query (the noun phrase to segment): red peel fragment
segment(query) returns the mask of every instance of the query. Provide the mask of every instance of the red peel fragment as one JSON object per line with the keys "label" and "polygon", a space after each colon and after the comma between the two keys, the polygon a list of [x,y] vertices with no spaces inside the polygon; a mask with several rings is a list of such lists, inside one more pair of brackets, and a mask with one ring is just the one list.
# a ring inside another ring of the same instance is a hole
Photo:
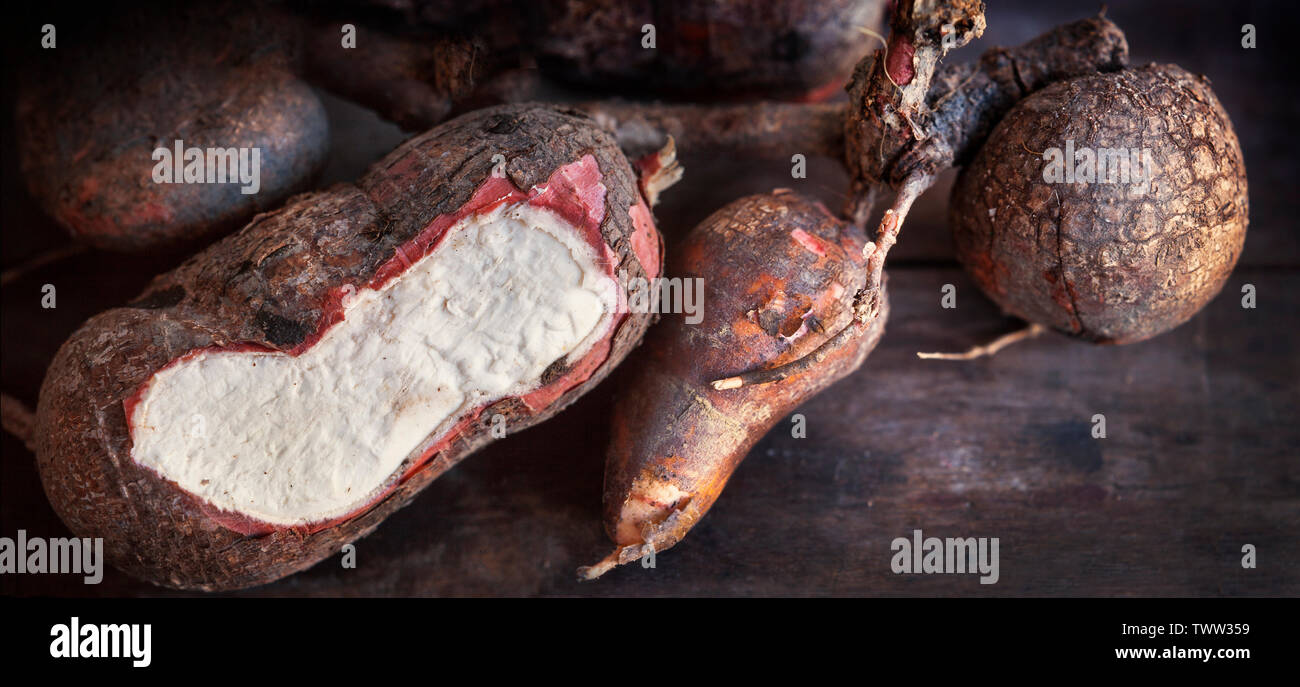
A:
{"label": "red peel fragment", "polygon": [[913,60],[915,49],[909,37],[902,34],[894,34],[890,39],[888,46],[886,60],[886,70],[893,83],[898,86],[904,86],[910,83],[915,75]]}

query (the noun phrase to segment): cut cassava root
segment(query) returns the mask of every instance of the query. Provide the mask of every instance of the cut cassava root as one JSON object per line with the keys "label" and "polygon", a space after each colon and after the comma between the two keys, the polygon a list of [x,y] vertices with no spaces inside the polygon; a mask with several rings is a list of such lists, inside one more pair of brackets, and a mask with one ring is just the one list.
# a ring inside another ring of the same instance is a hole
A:
{"label": "cut cassava root", "polygon": [[[614,409],[612,438],[607,460],[604,490],[604,527],[618,548],[601,562],[578,571],[581,578],[592,580],[616,566],[674,546],[709,510],[738,464],[761,437],[795,407],[860,366],[879,340],[889,311],[883,279],[872,281],[866,240],[859,229],[839,220],[819,204],[789,191],[746,197],[724,207],[697,226],[671,254],[669,269],[673,276],[703,281],[705,309],[700,323],[689,324],[683,314],[665,314],[631,362]],[[740,384],[712,384],[719,379],[740,379]],[[775,370],[771,377],[751,373]]]}
{"label": "cut cassava root", "polygon": [[[446,434],[466,411],[512,396],[526,395],[555,360],[572,366],[608,333],[619,305],[617,282],[599,268],[604,257],[546,207],[514,202],[455,221],[434,252],[388,282],[347,297],[338,322],[301,353],[226,351],[201,352],[157,372],[128,407],[133,459],[217,508],[278,526],[306,526],[349,514],[372,500],[407,457],[437,427],[436,435]],[[561,167],[561,174],[592,174],[580,164]],[[305,429],[286,442],[284,427]],[[282,469],[289,460],[302,469]],[[194,421],[207,419],[199,433]]]}
{"label": "cut cassava root", "polygon": [[56,512],[78,536],[104,537],[107,559],[139,578],[170,587],[215,590],[263,584],[309,566],[371,530],[437,476],[493,438],[489,421],[499,415],[511,432],[548,418],[595,384],[638,342],[651,316],[629,311],[617,274],[655,278],[661,261],[659,238],[631,167],[610,138],[584,117],[545,106],[495,108],[458,118],[401,146],[353,184],[298,198],[158,278],[134,304],[93,317],[63,345],[47,373],[37,410],[37,457],[43,483]]}

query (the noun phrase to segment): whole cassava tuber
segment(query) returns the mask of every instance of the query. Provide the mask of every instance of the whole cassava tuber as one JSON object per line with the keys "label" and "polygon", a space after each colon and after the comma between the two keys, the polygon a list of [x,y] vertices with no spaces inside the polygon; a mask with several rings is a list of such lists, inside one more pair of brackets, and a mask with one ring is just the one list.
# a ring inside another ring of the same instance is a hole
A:
{"label": "whole cassava tuber", "polygon": [[1001,120],[958,179],[952,195],[950,219],[958,255],[982,290],[1009,313],[1083,339],[1107,343],[1128,343],[1153,337],[1186,321],[1219,292],[1242,251],[1248,216],[1247,185],[1242,151],[1227,115],[1204,79],[1172,65],[1153,66],[1089,75],[1054,83],[1020,101]]}
{"label": "whole cassava tuber", "polygon": [[[76,48],[38,51],[28,63],[16,101],[17,151],[26,185],[44,210],[79,241],[98,248],[127,252],[193,246],[240,227],[256,213],[273,209],[291,194],[305,189],[324,164],[329,145],[328,122],[321,100],[292,70],[292,55],[275,41],[276,25],[250,11],[226,16],[209,7],[187,7],[167,13],[138,8],[100,20],[60,21],[59,39]],[[192,168],[200,174],[160,177],[157,171],[173,167],[158,154],[177,149],[203,155]]]}
{"label": "whole cassava tuber", "polygon": [[861,229],[835,218],[824,206],[788,190],[734,200],[703,221],[670,255],[668,268],[674,276],[703,284],[703,315],[697,323],[680,313],[666,314],[637,353],[614,409],[612,438],[607,458],[604,491],[604,524],[617,549],[596,565],[580,570],[581,577],[592,579],[617,566],[675,546],[709,510],[743,459],[768,430],[803,402],[860,367],[883,333],[889,311],[879,247],[866,241]]}
{"label": "whole cassava tuber", "polygon": [[[175,9],[145,3],[105,17],[75,14],[59,19],[60,37],[78,50],[29,50],[16,107],[17,147],[26,183],[48,214],[84,244],[124,252],[198,246],[244,225],[255,213],[274,209],[292,193],[307,189],[325,161],[330,141],[325,108],[309,84],[374,109],[411,131],[423,131],[446,119],[455,103],[470,95],[479,76],[494,73],[501,65],[470,36],[393,33],[363,24],[357,30],[358,51],[341,46],[339,25],[326,10],[215,2]],[[198,151],[201,173],[159,178],[157,150],[172,151],[179,140],[186,156]],[[256,165],[226,164],[255,155]]]}

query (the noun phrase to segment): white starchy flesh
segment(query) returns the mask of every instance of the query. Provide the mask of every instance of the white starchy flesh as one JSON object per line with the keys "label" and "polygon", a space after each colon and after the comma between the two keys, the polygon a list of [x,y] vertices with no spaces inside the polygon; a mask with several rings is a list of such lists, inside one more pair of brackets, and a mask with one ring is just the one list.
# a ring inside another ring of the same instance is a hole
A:
{"label": "white starchy flesh", "polygon": [[404,461],[435,443],[464,413],[486,403],[535,390],[546,367],[563,357],[575,362],[606,334],[618,305],[617,283],[599,267],[594,248],[569,224],[551,211],[520,203],[466,218],[450,227],[442,245],[377,291],[364,287],[344,303],[345,317],[302,354],[220,351],[204,352],[157,372],[132,412],[133,458],[211,504],[274,525],[300,525],[345,516],[372,501],[395,478]]}

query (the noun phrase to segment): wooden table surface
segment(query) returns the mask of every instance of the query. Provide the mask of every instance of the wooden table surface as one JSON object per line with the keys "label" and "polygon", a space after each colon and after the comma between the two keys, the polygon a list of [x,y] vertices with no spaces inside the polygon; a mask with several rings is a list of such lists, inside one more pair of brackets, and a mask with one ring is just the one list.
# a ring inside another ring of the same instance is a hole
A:
{"label": "wooden table surface", "polygon": [[[336,557],[278,583],[240,593],[251,596],[520,595],[1043,595],[1294,596],[1300,593],[1300,241],[1296,200],[1300,122],[1287,28],[1300,17],[1288,3],[1116,3],[1107,14],[1127,31],[1134,63],[1169,61],[1210,76],[1243,141],[1250,184],[1251,220],[1244,256],[1220,296],[1188,324],[1150,341],[1123,347],[1093,346],[1053,334],[1011,347],[993,358],[963,363],[917,360],[916,350],[958,350],[1018,327],[982,296],[953,260],[944,217],[951,177],[920,201],[889,264],[893,312],[883,342],[861,370],[802,407],[808,437],[792,438],[784,421],[756,447],[708,516],[675,548],[658,556],[653,570],[629,566],[592,583],[576,583],[573,569],[603,556],[609,548],[598,517],[609,402],[619,391],[619,372],[553,421],[502,440],[451,471],[357,546],[357,568],[344,570]],[[88,253],[36,270],[2,289],[3,390],[33,404],[45,366],[63,339],[89,315],[128,300],[180,255],[125,257]],[[670,242],[718,206],[741,195],[782,185],[813,193],[837,208],[846,178],[831,160],[813,159],[809,179],[791,180],[788,163],[686,155],[687,179],[669,192],[656,214]],[[1000,581],[982,586],[974,575],[894,575],[889,542],[916,529],[928,536],[1000,538]],[[3,138],[3,263],[6,269],[68,241],[24,193],[13,150],[12,93],[7,81]],[[69,536],[45,500],[30,451],[5,434],[0,459],[0,536]],[[328,97],[334,147],[321,183],[349,179],[404,138],[400,131],[353,106]],[[1019,43],[1055,24],[1096,12],[1096,3],[994,2],[985,38],[953,59],[970,59],[990,45]],[[171,594],[108,570],[101,585],[88,586],[72,575],[3,575],[0,593],[10,595],[125,596]],[[58,286],[57,309],[40,309],[40,286]],[[1240,48],[1243,23],[1257,25],[1258,49]],[[957,308],[940,308],[942,285],[956,285]],[[1241,308],[1242,285],[1256,286],[1258,308]],[[1092,416],[1105,414],[1107,438],[1092,439]],[[1257,568],[1241,567],[1242,546],[1256,546]]]}

